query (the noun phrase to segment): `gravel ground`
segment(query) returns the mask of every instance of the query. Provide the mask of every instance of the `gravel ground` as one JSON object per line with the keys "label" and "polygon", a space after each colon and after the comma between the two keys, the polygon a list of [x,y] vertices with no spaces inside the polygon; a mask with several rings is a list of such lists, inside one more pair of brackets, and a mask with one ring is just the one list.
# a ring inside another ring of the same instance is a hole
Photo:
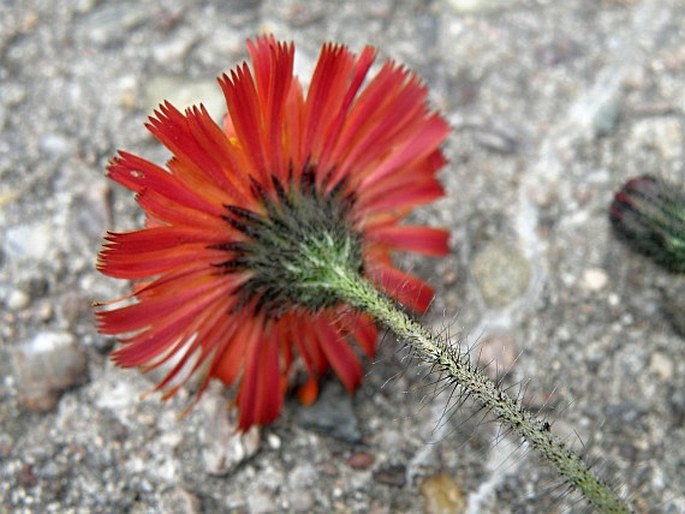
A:
{"label": "gravel ground", "polygon": [[684,185],[685,5],[679,0],[448,0],[353,2],[242,0],[212,3],[197,1],[0,1],[0,461],[0,509],[7,512],[198,513],[334,512],[349,513],[420,512],[516,513],[587,512],[591,510],[530,452],[470,404],[459,405],[386,337],[359,393],[350,399],[333,380],[325,386],[321,400],[307,411],[290,400],[279,422],[236,438],[223,408],[226,392],[213,387],[187,419],[178,420],[188,396],[165,403],[141,396],[156,378],[114,368],[106,357],[114,342],[95,333],[89,303],[118,295],[126,285],[100,277],[94,270],[95,255],[106,228],[131,229],[142,221],[130,194],[110,185],[102,174],[107,161],[119,147],[161,162],[166,155],[142,127],[145,117],[165,97],[181,105],[202,100],[218,118],[223,106],[213,78],[245,58],[244,39],[267,30],[297,43],[299,76],[308,78],[323,40],[344,41],[357,51],[367,42],[419,72],[431,87],[432,99],[455,129],[445,149],[451,162],[442,175],[450,197],[416,214],[416,219],[451,228],[453,253],[446,260],[404,259],[404,263],[438,287],[438,300],[427,322],[477,349],[472,354],[530,407],[544,410],[557,432],[595,463],[599,474],[632,500],[638,512],[685,513],[685,279],[667,275],[613,240],[606,213],[613,190],[632,175],[649,172]]}

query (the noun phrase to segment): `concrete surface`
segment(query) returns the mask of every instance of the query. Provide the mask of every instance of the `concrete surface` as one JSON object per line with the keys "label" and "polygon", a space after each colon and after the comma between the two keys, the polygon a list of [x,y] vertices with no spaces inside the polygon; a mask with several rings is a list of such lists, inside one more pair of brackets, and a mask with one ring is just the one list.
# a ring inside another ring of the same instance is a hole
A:
{"label": "concrete surface", "polygon": [[[415,214],[417,220],[451,227],[453,254],[442,261],[406,257],[403,262],[438,287],[438,298],[428,322],[475,348],[473,355],[530,407],[542,409],[556,431],[594,462],[599,473],[633,501],[638,512],[685,513],[685,343],[682,332],[685,295],[684,277],[669,276],[615,242],[605,213],[613,190],[634,174],[650,172],[684,185],[685,5],[679,0],[462,0],[346,2],[253,0],[75,1],[0,1],[0,497],[2,512],[130,512],[134,513],[295,512],[383,513],[388,512],[550,513],[590,511],[538,459],[472,405],[458,403],[386,337],[359,393],[351,399],[331,383],[323,394],[326,407],[306,417],[292,400],[278,423],[242,438],[232,438],[220,388],[212,389],[188,419],[178,421],[186,397],[163,404],[155,398],[139,399],[155,378],[113,368],[106,356],[114,342],[95,333],[89,303],[122,293],[126,285],[100,277],[93,266],[103,230],[139,227],[141,218],[130,195],[103,179],[104,165],[119,147],[161,162],[166,155],[141,126],[153,106],[165,97],[181,103],[203,100],[220,117],[214,77],[245,58],[244,39],[265,30],[295,41],[298,50],[297,71],[306,82],[323,40],[344,41],[357,51],[367,42],[419,72],[431,87],[433,101],[455,128],[446,148],[452,164],[441,174],[450,197]],[[343,412],[354,419],[336,432],[326,418]]]}

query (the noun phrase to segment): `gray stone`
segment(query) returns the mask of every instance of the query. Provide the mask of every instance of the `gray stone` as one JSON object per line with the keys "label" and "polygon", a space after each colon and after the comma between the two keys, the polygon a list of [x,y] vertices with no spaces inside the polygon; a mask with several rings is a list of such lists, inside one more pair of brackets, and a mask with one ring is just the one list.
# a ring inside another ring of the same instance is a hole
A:
{"label": "gray stone", "polygon": [[24,291],[20,289],[12,289],[9,293],[5,301],[6,306],[9,310],[13,311],[17,311],[21,310],[25,308],[30,304],[31,298],[29,294]]}
{"label": "gray stone", "polygon": [[617,100],[611,99],[598,108],[594,116],[593,123],[594,132],[596,137],[605,137],[611,135],[616,131],[621,115],[621,105]]}
{"label": "gray stone", "polygon": [[54,158],[63,158],[69,155],[74,149],[73,141],[61,134],[57,133],[43,135],[40,140],[39,145],[41,149],[46,155],[47,157]]}
{"label": "gray stone", "polygon": [[663,352],[656,352],[650,357],[649,370],[662,380],[669,381],[673,376],[675,365],[672,358]]}
{"label": "gray stone", "polygon": [[289,503],[290,511],[305,513],[311,512],[314,505],[314,499],[312,494],[309,490],[297,489],[290,494]]}
{"label": "gray stone", "polygon": [[489,244],[474,257],[471,270],[473,276],[483,299],[490,308],[503,308],[513,302],[524,293],[528,285],[531,273],[529,263],[514,246],[503,243],[495,242]]}
{"label": "gray stone", "polygon": [[109,208],[109,196],[111,190],[109,184],[103,181],[99,181],[85,191],[73,198],[70,207],[70,225],[78,230],[88,239],[95,243],[101,240],[105,231],[111,224],[111,218]]}
{"label": "gray stone", "polygon": [[421,493],[425,500],[425,514],[459,514],[465,512],[466,508],[466,502],[462,490],[453,478],[443,473],[441,473],[425,478],[419,488]]}
{"label": "gray stone", "polygon": [[237,432],[237,422],[235,409],[228,409],[227,400],[209,390],[202,398],[198,407],[206,418],[203,429],[199,435],[200,441],[203,448],[202,454],[205,471],[210,475],[225,476],[246,460],[256,454],[261,445],[261,438],[259,428],[255,426],[243,433]]}
{"label": "gray stone", "polygon": [[270,514],[278,511],[277,505],[274,496],[271,492],[257,488],[253,488],[248,496],[249,513],[260,514]]}
{"label": "gray stone", "polygon": [[394,487],[403,487],[406,482],[406,467],[402,464],[392,464],[383,466],[373,472],[373,477],[375,481],[381,484]]}
{"label": "gray stone", "polygon": [[181,486],[178,485],[173,488],[163,493],[162,500],[162,514],[200,514],[202,511],[201,504],[198,498],[193,494]]}
{"label": "gray stone", "polygon": [[323,433],[350,443],[357,443],[361,441],[362,437],[350,394],[346,391],[338,381],[329,381],[322,388],[320,396],[314,404],[308,407],[299,407],[296,419],[301,426]]}
{"label": "gray stone", "polygon": [[21,225],[8,229],[2,242],[4,249],[8,256],[20,259],[44,260],[47,259],[53,249],[53,241],[54,229],[48,222],[40,222]]}
{"label": "gray stone", "polygon": [[605,271],[599,268],[589,268],[584,270],[581,285],[586,289],[590,291],[599,291],[606,287],[608,281],[608,277]]}
{"label": "gray stone", "polygon": [[310,464],[305,462],[297,465],[288,475],[288,481],[291,492],[288,498],[289,507],[292,511],[299,512],[311,512],[314,502],[314,498],[311,491],[319,479],[319,475],[316,469]]}
{"label": "gray stone", "polygon": [[25,408],[35,411],[48,411],[53,409],[62,391],[84,380],[87,369],[87,356],[83,347],[73,335],[67,332],[46,332],[39,332],[34,338],[18,346],[12,353],[12,360],[20,401]]}

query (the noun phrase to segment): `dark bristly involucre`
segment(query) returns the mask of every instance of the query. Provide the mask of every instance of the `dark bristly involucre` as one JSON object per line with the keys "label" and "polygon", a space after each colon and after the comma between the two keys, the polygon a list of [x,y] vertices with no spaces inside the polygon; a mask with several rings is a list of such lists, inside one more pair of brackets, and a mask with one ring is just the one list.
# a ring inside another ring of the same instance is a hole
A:
{"label": "dark bristly involucre", "polygon": [[610,218],[617,235],[636,251],[649,257],[657,263],[672,272],[685,272],[685,192],[676,186],[656,177],[644,175],[636,177],[626,182],[615,195],[610,208]]}

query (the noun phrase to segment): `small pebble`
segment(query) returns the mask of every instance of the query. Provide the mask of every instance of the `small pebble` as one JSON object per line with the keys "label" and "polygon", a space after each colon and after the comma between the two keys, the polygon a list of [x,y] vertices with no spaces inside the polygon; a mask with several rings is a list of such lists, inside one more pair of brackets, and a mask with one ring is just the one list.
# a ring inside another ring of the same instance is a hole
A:
{"label": "small pebble", "polygon": [[105,230],[111,223],[109,204],[110,186],[104,181],[99,180],[91,185],[85,192],[74,197],[70,206],[70,221],[72,226],[81,233],[94,242],[99,242]]}
{"label": "small pebble", "polygon": [[59,300],[57,304],[60,318],[70,327],[74,325],[80,318],[90,312],[90,303],[88,300],[80,291],[71,290],[64,293]]}
{"label": "small pebble", "polygon": [[597,268],[590,268],[583,271],[582,285],[586,290],[593,291],[600,291],[607,285],[608,281],[608,277],[605,271],[601,269]]}
{"label": "small pebble", "polygon": [[314,499],[310,491],[301,489],[293,490],[289,495],[289,509],[294,512],[298,512],[307,513],[312,512],[312,508],[314,504]]}
{"label": "small pebble", "polygon": [[649,370],[662,380],[667,381],[673,377],[674,369],[674,364],[673,359],[663,352],[656,352],[650,357]]}
{"label": "small pebble", "polygon": [[449,476],[443,473],[439,473],[425,479],[421,484],[419,489],[425,501],[425,514],[459,514],[466,511],[466,502],[461,489],[457,483]]}
{"label": "small pebble", "polygon": [[501,154],[513,154],[517,149],[518,145],[518,141],[515,136],[503,131],[492,128],[478,130],[475,134],[476,141],[484,148]]}
{"label": "small pebble", "polygon": [[161,512],[164,514],[198,514],[202,512],[201,503],[197,496],[188,491],[181,486],[178,485],[162,494],[161,504]]}
{"label": "small pebble", "polygon": [[27,258],[34,260],[46,260],[55,245],[53,239],[55,232],[54,227],[47,223],[31,223],[33,224],[18,225],[8,229],[2,242],[5,251],[9,256],[22,259]]}
{"label": "small pebble", "polygon": [[616,100],[612,99],[598,108],[594,116],[593,123],[594,134],[596,138],[600,138],[608,136],[615,132],[619,123],[621,114],[621,104]]}
{"label": "small pebble", "polygon": [[261,445],[261,438],[259,428],[255,425],[244,433],[236,432],[237,421],[235,409],[227,409],[226,399],[209,391],[201,399],[199,409],[207,419],[203,429],[198,436],[203,447],[202,456],[205,470],[208,474],[218,476],[225,476],[239,465],[257,453]]}
{"label": "small pebble", "polygon": [[270,448],[274,450],[276,450],[280,449],[281,445],[281,440],[278,435],[274,434],[275,433],[270,433],[267,437],[267,442]]}
{"label": "small pebble", "polygon": [[74,150],[72,141],[62,134],[52,133],[54,134],[47,134],[41,137],[39,144],[40,149],[50,158],[62,158],[73,152]]}
{"label": "small pebble", "polygon": [[13,289],[9,294],[6,300],[6,307],[11,311],[17,311],[25,309],[30,303],[31,298],[27,293],[19,289]]}
{"label": "small pebble", "polygon": [[531,272],[529,263],[516,247],[500,242],[495,242],[489,244],[474,257],[471,271],[483,299],[487,305],[493,308],[503,308],[519,298],[525,291],[529,283]]}
{"label": "small pebble", "polygon": [[13,365],[19,396],[20,403],[29,410],[40,412],[50,411],[54,408],[61,392],[83,380],[87,370],[87,356],[83,347],[72,334],[65,332],[41,332],[31,340],[21,345],[12,352]]}
{"label": "small pebble", "polygon": [[362,436],[350,394],[346,391],[338,381],[332,381],[324,384],[319,398],[311,407],[300,407],[297,413],[296,420],[302,427],[326,434],[346,442],[355,444],[361,442]]}
{"label": "small pebble", "polygon": [[360,470],[365,470],[370,468],[373,464],[375,459],[372,454],[362,451],[357,451],[352,454],[347,460],[347,465],[353,469]]}
{"label": "small pebble", "polygon": [[256,487],[247,494],[248,511],[252,514],[270,514],[278,512],[275,494],[267,490],[263,490],[261,487]]}
{"label": "small pebble", "polygon": [[396,487],[403,487],[406,482],[406,466],[399,464],[395,465],[391,465],[380,468],[373,473],[373,477],[375,481],[381,484]]}

